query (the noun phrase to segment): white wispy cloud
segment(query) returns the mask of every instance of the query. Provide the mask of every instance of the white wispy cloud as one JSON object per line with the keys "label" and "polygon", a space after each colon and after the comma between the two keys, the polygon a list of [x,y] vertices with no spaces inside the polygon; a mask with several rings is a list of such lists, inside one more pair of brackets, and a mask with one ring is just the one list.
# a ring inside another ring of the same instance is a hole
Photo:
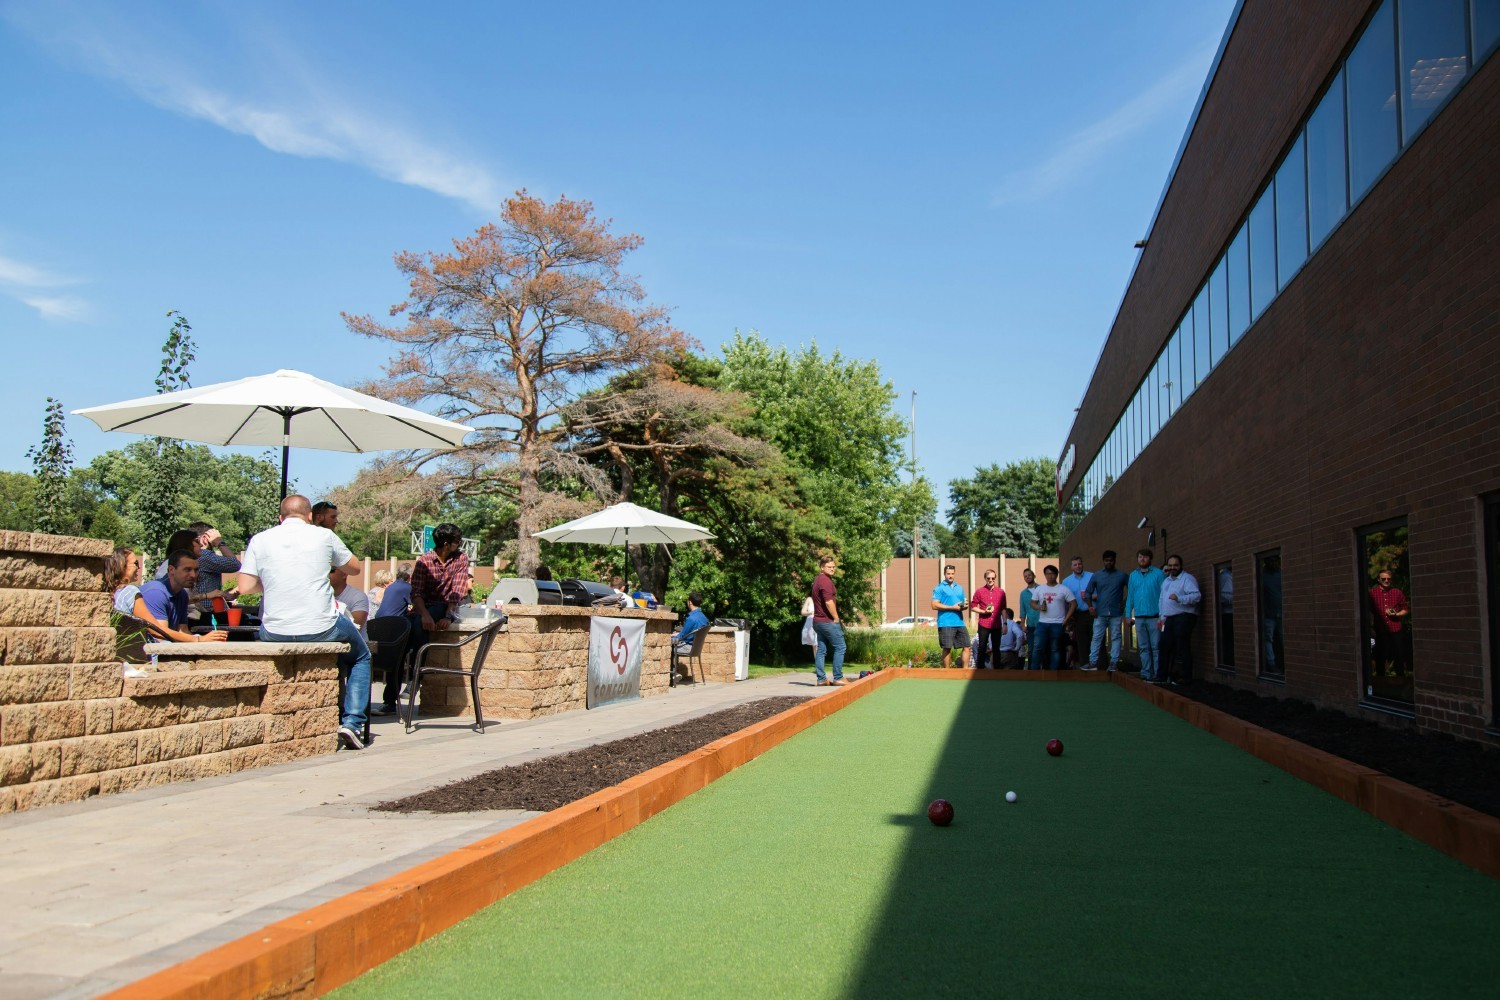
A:
{"label": "white wispy cloud", "polygon": [[1048,155],[1036,164],[1016,171],[1004,179],[991,201],[994,206],[1039,201],[1070,186],[1122,142],[1168,112],[1190,104],[1200,91],[1215,49],[1208,46],[1107,115],[1070,134]]}
{"label": "white wispy cloud", "polygon": [[[170,26],[149,32],[120,19],[115,9],[60,3],[5,9],[4,16],[70,64],[94,75],[119,82],[138,97],[158,107],[251,138],[271,151],[299,157],[327,159],[351,164],[385,179],[427,190],[492,213],[503,198],[502,187],[488,168],[428,139],[389,116],[360,107],[314,73],[313,63],[276,38],[240,38],[239,43],[251,62],[251,81],[232,86],[213,79],[215,67],[192,69],[182,49],[159,38]],[[201,49],[201,38],[184,41]]]}
{"label": "white wispy cloud", "polygon": [[56,321],[77,321],[87,318],[89,309],[86,301],[73,295],[59,294],[56,290],[81,283],[80,279],[53,271],[0,254],[0,292],[36,310],[45,319]]}

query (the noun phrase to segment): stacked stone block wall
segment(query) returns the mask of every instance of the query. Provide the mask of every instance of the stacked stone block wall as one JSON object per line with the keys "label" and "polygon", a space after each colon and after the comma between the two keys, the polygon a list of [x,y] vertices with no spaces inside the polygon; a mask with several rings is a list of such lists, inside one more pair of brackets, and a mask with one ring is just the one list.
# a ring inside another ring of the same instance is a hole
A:
{"label": "stacked stone block wall", "polygon": [[[586,707],[590,609],[583,608],[540,606],[511,606],[509,624],[495,638],[480,676],[480,700],[487,719],[527,719]],[[647,627],[641,682],[642,697],[664,694],[669,686],[669,642],[676,618],[671,612],[623,611],[611,614],[646,619]],[[423,679],[419,715],[432,716],[472,715],[468,677],[430,674]],[[478,640],[459,650],[429,653],[429,665],[472,668]],[[433,642],[458,642],[470,633],[451,631],[434,635]]]}
{"label": "stacked stone block wall", "polygon": [[103,561],[112,548],[107,541],[0,531],[0,813],[170,782],[227,773],[334,750],[338,720],[336,653],[259,656],[227,646],[213,649],[169,643],[147,648],[162,653],[158,672],[127,680],[115,652],[116,634],[110,622],[111,601],[102,588]]}

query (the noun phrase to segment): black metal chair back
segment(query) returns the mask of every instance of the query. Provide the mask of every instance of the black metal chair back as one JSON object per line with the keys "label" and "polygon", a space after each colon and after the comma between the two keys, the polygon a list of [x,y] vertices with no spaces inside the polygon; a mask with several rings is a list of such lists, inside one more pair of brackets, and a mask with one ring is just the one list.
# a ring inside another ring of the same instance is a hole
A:
{"label": "black metal chair back", "polygon": [[[485,730],[479,687],[479,679],[495,637],[509,620],[503,612],[495,612],[498,616],[482,629],[457,642],[449,643],[427,643],[416,652],[411,681],[408,691],[405,729],[408,734],[414,730],[416,719],[416,700],[423,676],[427,674],[443,674],[469,677],[470,691],[475,714],[475,730],[482,735]],[[426,666],[426,658],[430,650],[441,649],[457,650],[477,641],[471,668]]]}

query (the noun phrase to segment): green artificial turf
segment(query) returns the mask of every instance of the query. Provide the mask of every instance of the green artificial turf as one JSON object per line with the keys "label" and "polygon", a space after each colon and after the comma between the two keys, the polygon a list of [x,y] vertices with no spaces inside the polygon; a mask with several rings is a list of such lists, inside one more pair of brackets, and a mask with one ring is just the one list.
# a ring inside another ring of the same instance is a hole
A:
{"label": "green artificial turf", "polygon": [[[1500,884],[1111,685],[898,680],[846,708],[635,829],[339,990],[342,997],[595,996],[1419,996],[1494,996],[1500,987]],[[954,802],[958,819],[945,830],[928,824],[924,807],[937,796]],[[1061,758],[1046,756],[1044,742],[1055,735],[1067,743]]]}

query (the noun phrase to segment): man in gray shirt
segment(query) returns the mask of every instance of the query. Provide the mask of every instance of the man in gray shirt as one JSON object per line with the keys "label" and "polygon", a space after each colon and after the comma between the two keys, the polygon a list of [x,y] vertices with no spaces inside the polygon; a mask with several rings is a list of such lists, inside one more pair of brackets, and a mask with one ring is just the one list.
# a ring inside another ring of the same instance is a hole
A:
{"label": "man in gray shirt", "polygon": [[1128,579],[1127,574],[1116,569],[1116,552],[1107,549],[1103,554],[1103,568],[1094,573],[1086,589],[1088,598],[1094,609],[1094,618],[1089,662],[1084,670],[1097,670],[1106,633],[1110,641],[1108,671],[1113,672],[1118,669],[1121,655],[1124,600]]}

